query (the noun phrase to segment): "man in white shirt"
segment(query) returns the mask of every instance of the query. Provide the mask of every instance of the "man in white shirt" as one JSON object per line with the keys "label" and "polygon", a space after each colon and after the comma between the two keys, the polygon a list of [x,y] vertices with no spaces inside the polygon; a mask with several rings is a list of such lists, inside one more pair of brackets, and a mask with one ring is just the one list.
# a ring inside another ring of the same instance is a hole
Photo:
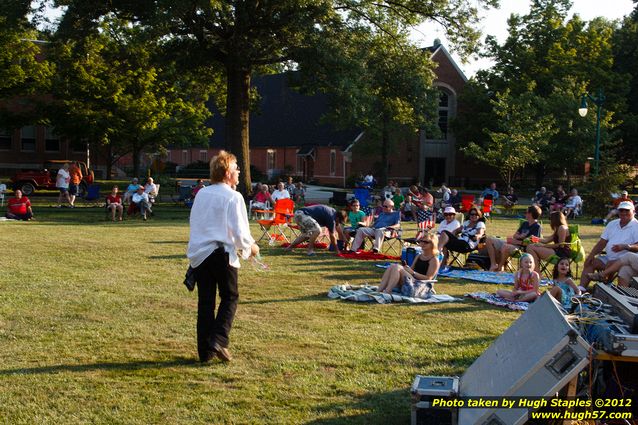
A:
{"label": "man in white shirt", "polygon": [[146,193],[143,186],[139,186],[136,193],[132,196],[131,200],[133,204],[139,208],[143,218],[143,220],[147,220],[147,213],[152,213],[151,206],[148,193]]}
{"label": "man in white shirt", "polygon": [[284,183],[280,181],[277,185],[277,189],[273,191],[274,192],[270,195],[274,203],[275,202],[280,199],[288,199],[291,197],[289,192],[284,188]]}
{"label": "man in white shirt", "polygon": [[[618,213],[620,218],[612,221],[607,224],[600,239],[592,249],[585,261],[580,281],[580,285],[586,290],[591,280],[589,274],[595,271],[600,271],[612,265],[630,251],[638,251],[638,222],[634,217],[634,206],[632,202],[621,202],[618,206]],[[606,255],[598,255],[605,249]]]}
{"label": "man in white shirt", "polygon": [[[198,285],[198,307],[197,330],[198,351],[200,362],[208,362],[214,355],[223,361],[230,361],[232,357],[228,349],[230,332],[238,302],[238,271],[240,267],[239,256],[245,259],[259,254],[259,249],[251,235],[243,196],[233,188],[239,183],[239,170],[235,156],[222,150],[210,161],[211,185],[200,190],[195,198],[190,217],[190,236],[187,255]],[[217,289],[221,299],[218,311],[215,317],[215,301]]]}
{"label": "man in white shirt", "polygon": [[68,190],[70,181],[69,164],[65,163],[62,168],[58,172],[56,178],[56,187],[59,191],[58,204],[59,209],[62,205],[62,200],[65,199],[71,207],[73,207]]}

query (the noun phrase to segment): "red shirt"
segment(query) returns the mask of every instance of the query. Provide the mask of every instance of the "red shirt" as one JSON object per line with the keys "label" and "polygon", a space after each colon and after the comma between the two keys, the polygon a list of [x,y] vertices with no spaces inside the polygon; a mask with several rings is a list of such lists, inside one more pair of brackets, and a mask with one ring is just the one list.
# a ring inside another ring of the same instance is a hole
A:
{"label": "red shirt", "polygon": [[25,195],[20,198],[12,198],[8,200],[8,209],[10,213],[15,214],[26,214],[28,211],[28,207],[32,206],[29,200]]}
{"label": "red shirt", "polygon": [[254,196],[254,201],[264,203],[267,201],[268,201],[268,197],[266,193],[261,191]]}
{"label": "red shirt", "polygon": [[109,195],[107,198],[107,200],[109,204],[112,203],[120,204],[121,203],[121,199],[120,195],[112,196],[114,195]]}

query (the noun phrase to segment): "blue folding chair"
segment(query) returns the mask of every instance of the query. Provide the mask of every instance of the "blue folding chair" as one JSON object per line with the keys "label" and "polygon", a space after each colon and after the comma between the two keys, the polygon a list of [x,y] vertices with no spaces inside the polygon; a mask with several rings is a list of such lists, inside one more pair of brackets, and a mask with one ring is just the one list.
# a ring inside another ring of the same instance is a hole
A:
{"label": "blue folding chair", "polygon": [[101,201],[100,192],[100,186],[97,184],[91,184],[93,185],[89,185],[83,199],[85,203],[93,203],[95,204],[100,203],[96,201]]}
{"label": "blue folding chair", "polygon": [[370,193],[369,189],[363,188],[355,188],[353,192],[354,193],[354,197],[359,201],[361,208],[362,209],[366,208],[369,204]]}

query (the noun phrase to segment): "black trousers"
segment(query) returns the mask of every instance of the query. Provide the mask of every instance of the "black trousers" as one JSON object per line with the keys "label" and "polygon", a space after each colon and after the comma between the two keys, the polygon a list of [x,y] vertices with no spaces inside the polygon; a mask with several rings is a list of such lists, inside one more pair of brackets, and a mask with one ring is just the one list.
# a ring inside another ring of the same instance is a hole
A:
{"label": "black trousers", "polygon": [[[229,255],[224,252],[223,248],[219,248],[194,270],[198,286],[198,306],[197,331],[198,351],[200,358],[205,358],[216,344],[222,347],[227,347],[229,343],[229,335],[237,307],[239,297],[238,288],[238,270],[229,265]],[[216,293],[219,289],[220,302],[216,316],[215,313]]]}

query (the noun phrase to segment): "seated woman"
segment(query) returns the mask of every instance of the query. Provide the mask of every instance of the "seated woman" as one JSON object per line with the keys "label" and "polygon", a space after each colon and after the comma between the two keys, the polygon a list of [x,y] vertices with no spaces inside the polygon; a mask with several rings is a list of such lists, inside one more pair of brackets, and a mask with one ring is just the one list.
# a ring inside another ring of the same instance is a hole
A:
{"label": "seated woman", "polygon": [[476,205],[472,205],[469,210],[468,219],[464,222],[462,226],[451,232],[446,230],[440,235],[439,240],[438,248],[444,252],[443,264],[447,264],[448,251],[451,251],[464,253],[473,251],[478,245],[479,241],[485,233],[486,226],[482,219],[482,213]]}
{"label": "seated woman", "polygon": [[107,211],[111,212],[112,221],[116,221],[116,214],[117,212],[119,221],[123,221],[123,206],[121,198],[118,192],[119,190],[118,186],[113,186],[111,194],[106,198],[107,207]]}
{"label": "seated woman", "polygon": [[442,234],[445,230],[452,232],[462,226],[457,219],[456,221],[456,211],[454,207],[446,206],[443,213],[444,220],[440,222],[439,226],[437,230],[437,234]]}
{"label": "seated woman", "polygon": [[541,234],[541,227],[538,220],[542,212],[540,208],[536,204],[528,207],[525,214],[526,220],[521,224],[516,232],[512,237],[505,240],[494,237],[487,238],[486,245],[491,264],[490,271],[503,271],[505,265],[512,254],[525,245],[524,241],[533,236],[540,238]]}
{"label": "seated woman", "polygon": [[401,288],[405,283],[411,283],[415,280],[430,280],[434,279],[438,272],[440,264],[438,258],[438,252],[437,248],[438,238],[436,234],[430,233],[426,233],[422,238],[417,241],[422,250],[421,254],[415,258],[412,265],[408,266],[407,264],[401,265],[396,263],[391,265],[384,273],[380,284],[378,288],[378,292],[384,292],[390,294],[395,287]]}
{"label": "seated woman", "polygon": [[268,185],[262,184],[256,189],[258,190],[255,194],[252,201],[252,205],[253,209],[267,209],[272,206],[274,206],[274,202],[268,189]]}
{"label": "seated woman", "polygon": [[535,271],[540,272],[540,260],[546,260],[555,254],[559,257],[569,257],[571,251],[569,245],[571,241],[571,237],[565,215],[559,211],[555,211],[550,214],[550,227],[554,233],[543,239],[538,243],[529,244],[525,251],[533,256],[535,263]]}

